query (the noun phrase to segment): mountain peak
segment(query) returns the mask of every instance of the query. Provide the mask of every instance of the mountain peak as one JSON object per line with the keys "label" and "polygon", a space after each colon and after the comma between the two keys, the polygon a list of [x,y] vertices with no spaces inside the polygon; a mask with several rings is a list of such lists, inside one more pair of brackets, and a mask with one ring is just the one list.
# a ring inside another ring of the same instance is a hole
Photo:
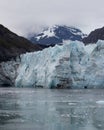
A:
{"label": "mountain peak", "polygon": [[36,43],[42,45],[48,46],[58,44],[63,43],[63,41],[68,40],[75,41],[75,40],[79,41],[83,41],[82,40],[86,35],[82,33],[82,31],[74,27],[70,27],[65,25],[53,25],[55,26],[51,26],[44,29],[43,30],[42,32],[37,34],[34,34],[31,36],[27,38],[33,43]]}

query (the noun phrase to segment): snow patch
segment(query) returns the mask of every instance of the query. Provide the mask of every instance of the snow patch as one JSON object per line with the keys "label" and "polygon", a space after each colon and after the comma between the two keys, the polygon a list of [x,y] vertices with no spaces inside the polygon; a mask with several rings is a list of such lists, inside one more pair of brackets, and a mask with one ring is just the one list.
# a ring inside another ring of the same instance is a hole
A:
{"label": "snow patch", "polygon": [[37,39],[38,40],[45,37],[49,38],[50,37],[54,37],[55,36],[54,29],[55,28],[48,28],[48,30],[43,31],[41,36],[38,36],[36,37]]}

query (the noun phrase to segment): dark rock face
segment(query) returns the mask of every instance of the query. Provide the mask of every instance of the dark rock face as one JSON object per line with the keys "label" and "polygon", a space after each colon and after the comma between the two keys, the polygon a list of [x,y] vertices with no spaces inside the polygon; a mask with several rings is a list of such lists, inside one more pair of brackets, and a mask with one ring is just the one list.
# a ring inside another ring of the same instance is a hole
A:
{"label": "dark rock face", "polygon": [[99,40],[104,40],[104,27],[97,29],[91,32],[88,36],[89,37],[84,38],[83,41],[85,44],[94,43],[95,43]]}
{"label": "dark rock face", "polygon": [[27,38],[33,43],[36,43],[44,47],[47,46],[54,46],[54,45],[62,43],[64,40],[69,40],[73,41],[77,40],[78,41],[82,41],[82,40],[85,35],[85,34],[82,33],[81,30],[77,29],[73,27],[63,26],[59,26],[57,25],[50,28],[47,28],[40,33],[41,34],[34,35],[34,34],[31,36]]}
{"label": "dark rock face", "polygon": [[14,58],[18,56],[23,53],[35,51],[40,50],[40,47],[37,45],[32,44],[31,42],[24,38],[17,35],[6,28],[2,25],[0,25],[0,62],[5,61],[7,61],[11,59],[12,58]]}
{"label": "dark rock face", "polygon": [[17,74],[17,70],[20,63],[20,59],[18,58],[15,60],[13,60],[5,62],[1,62],[0,65],[0,88],[2,86],[3,87],[7,87],[14,86],[15,81]]}

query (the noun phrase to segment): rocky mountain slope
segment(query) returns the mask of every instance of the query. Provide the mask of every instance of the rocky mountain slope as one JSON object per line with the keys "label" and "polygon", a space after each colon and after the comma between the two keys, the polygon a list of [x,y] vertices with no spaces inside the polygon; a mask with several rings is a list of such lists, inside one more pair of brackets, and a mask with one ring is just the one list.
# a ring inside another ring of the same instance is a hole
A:
{"label": "rocky mountain slope", "polygon": [[104,40],[104,27],[97,29],[91,32],[88,36],[89,37],[85,37],[83,40],[84,43],[87,44],[91,43],[95,43],[99,40]]}
{"label": "rocky mountain slope", "polygon": [[7,61],[11,59],[11,58],[15,58],[15,57],[20,55],[21,54],[28,52],[31,52],[39,50],[41,48],[37,45],[34,45],[28,40],[22,37],[21,37],[14,33],[9,30],[2,25],[0,25],[0,62],[5,61]]}
{"label": "rocky mountain slope", "polygon": [[42,46],[54,46],[56,44],[62,44],[63,42],[63,41],[67,40],[76,41],[74,40],[82,41],[83,37],[87,36],[81,32],[82,31],[78,29],[73,27],[64,26],[54,25],[56,26],[45,28],[41,33],[37,34],[33,34],[30,36],[28,36],[28,38],[32,43],[36,43]]}

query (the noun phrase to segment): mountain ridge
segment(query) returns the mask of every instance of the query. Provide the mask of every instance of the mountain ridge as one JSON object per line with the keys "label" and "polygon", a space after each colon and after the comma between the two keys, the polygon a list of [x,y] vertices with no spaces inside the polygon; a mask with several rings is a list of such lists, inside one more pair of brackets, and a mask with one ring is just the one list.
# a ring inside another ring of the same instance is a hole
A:
{"label": "mountain ridge", "polygon": [[104,27],[96,29],[89,34],[89,35],[82,40],[85,44],[95,43],[99,40],[104,40]]}
{"label": "mountain ridge", "polygon": [[30,41],[23,37],[19,36],[11,31],[7,28],[0,24],[0,62],[5,61],[7,61],[11,59],[12,58],[14,58],[20,55],[21,54],[28,52],[31,52],[36,51],[40,49],[41,48],[37,45],[32,44]]}

